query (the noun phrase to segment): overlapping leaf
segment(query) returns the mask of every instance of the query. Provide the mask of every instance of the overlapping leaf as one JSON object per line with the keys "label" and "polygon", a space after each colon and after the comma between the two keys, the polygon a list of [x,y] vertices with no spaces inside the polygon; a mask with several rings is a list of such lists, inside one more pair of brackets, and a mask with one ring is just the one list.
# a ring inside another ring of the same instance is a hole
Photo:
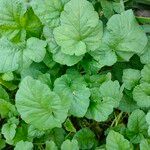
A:
{"label": "overlapping leaf", "polygon": [[59,25],[60,21],[60,15],[63,10],[64,5],[70,0],[35,0],[31,2],[31,5],[35,13],[40,19],[43,24],[48,26],[52,28],[53,28]]}
{"label": "overlapping leaf", "polygon": [[43,130],[51,129],[55,127],[61,127],[61,122],[62,124],[65,120],[66,119],[68,110],[67,109],[68,106],[65,105],[68,103],[63,103],[59,96],[56,93],[52,92],[48,86],[44,84],[37,80],[35,80],[30,77],[25,77],[27,78],[24,78],[20,85],[20,87],[16,95],[16,105],[18,110],[21,115],[22,119],[26,121],[27,123],[31,124],[37,128]]}
{"label": "overlapping leaf", "polygon": [[31,9],[27,9],[27,5],[21,0],[1,0],[0,3],[0,35],[5,36],[6,36],[11,40],[15,42],[23,41],[27,38],[25,37],[31,37],[31,35],[34,36],[32,35],[39,37],[39,36],[41,33],[42,27],[40,22],[38,18],[36,17]]}
{"label": "overlapping leaf", "polygon": [[60,21],[61,19],[61,25],[58,27],[54,29],[54,36],[59,46],[61,46],[61,52],[65,53],[66,54],[79,56],[83,55],[87,52],[96,50],[99,47],[102,35],[102,24],[99,20],[98,18],[98,14],[94,11],[92,4],[85,0],[71,0],[65,5],[64,10],[61,14]]}
{"label": "overlapping leaf", "polygon": [[37,38],[32,37],[27,40],[27,42],[23,42],[16,44],[13,43],[6,38],[1,38],[0,41],[0,57],[1,61],[0,66],[0,72],[3,73],[11,71],[14,71],[18,69],[22,69],[29,66],[32,62],[32,61],[39,62],[43,60],[46,53],[46,48],[45,50],[46,44],[46,42]]}
{"label": "overlapping leaf", "polygon": [[[147,43],[147,38],[144,32],[141,27],[140,27],[136,21],[134,16],[132,10],[128,10],[121,13],[122,14],[117,14],[112,16],[107,23],[107,27],[103,37],[102,44],[100,48],[98,50],[91,54],[95,60],[96,60],[103,66],[108,65],[108,66],[112,65],[119,59],[128,61],[134,53],[135,54],[142,54]],[[106,59],[110,61],[105,61]]]}
{"label": "overlapping leaf", "polygon": [[64,75],[59,78],[57,78],[54,84],[54,91],[60,95],[60,96],[64,93],[68,94],[67,95],[66,98],[71,102],[70,113],[71,114],[75,116],[82,117],[84,116],[86,112],[89,105],[89,100],[90,102],[89,96],[90,98],[90,92],[89,88],[87,88],[86,82],[85,82],[83,77],[77,73],[75,72],[71,72],[73,73],[68,74],[70,73]]}

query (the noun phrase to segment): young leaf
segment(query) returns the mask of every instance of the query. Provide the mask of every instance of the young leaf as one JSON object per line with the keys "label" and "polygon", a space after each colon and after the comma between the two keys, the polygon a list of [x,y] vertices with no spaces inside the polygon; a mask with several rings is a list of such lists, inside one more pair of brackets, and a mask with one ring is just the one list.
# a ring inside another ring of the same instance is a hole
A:
{"label": "young leaf", "polygon": [[14,78],[14,76],[12,72],[6,72],[8,73],[4,73],[2,76],[2,80],[7,81],[12,81]]}
{"label": "young leaf", "polygon": [[38,18],[36,17],[31,9],[27,9],[27,5],[21,0],[1,0],[0,3],[0,32],[3,36],[7,36],[8,38],[9,39],[15,42],[20,42],[25,40],[27,36],[28,37],[31,37],[31,35],[37,36],[38,37],[41,32],[42,26]]}
{"label": "young leaf", "polygon": [[18,91],[16,95],[16,106],[23,120],[28,123],[31,124],[37,128],[41,130],[45,130],[54,128],[55,127],[61,127],[61,125],[65,120],[66,119],[68,110],[66,106],[65,107],[66,103],[63,103],[59,96],[55,93],[51,91],[49,87],[45,84],[44,84],[37,80],[35,80],[32,78],[28,76],[29,77],[24,78],[21,83]]}
{"label": "young leaf", "polygon": [[76,130],[70,119],[69,118],[65,121],[64,125],[65,129],[70,132],[76,132]]}

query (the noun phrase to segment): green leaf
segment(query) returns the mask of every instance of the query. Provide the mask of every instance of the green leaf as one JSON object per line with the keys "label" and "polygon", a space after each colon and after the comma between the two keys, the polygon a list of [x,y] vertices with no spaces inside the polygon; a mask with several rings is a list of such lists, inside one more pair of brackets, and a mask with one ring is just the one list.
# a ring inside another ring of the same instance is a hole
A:
{"label": "green leaf", "polygon": [[146,115],[146,122],[147,122],[149,126],[148,130],[148,134],[150,137],[150,113],[149,111]]}
{"label": "green leaf", "polygon": [[35,62],[41,62],[44,58],[46,53],[46,49],[45,48],[47,44],[46,43],[46,42],[33,37],[29,39],[28,38],[26,45],[26,49],[24,51],[24,55],[29,58]]}
{"label": "green leaf", "polygon": [[148,83],[141,83],[141,84],[136,86],[133,91],[133,97],[134,99],[137,103],[139,107],[150,107],[150,84]]}
{"label": "green leaf", "polygon": [[93,51],[99,48],[102,35],[102,24],[99,20],[98,15],[94,10],[94,9],[91,3],[86,0],[71,0],[65,5],[64,10],[61,14],[60,21],[61,19],[61,25],[58,27],[54,29],[54,36],[59,46],[61,46],[61,52],[65,53],[66,54],[79,56],[83,55],[88,51]]}
{"label": "green leaf", "polygon": [[29,140],[28,139],[28,128],[27,124],[26,124],[22,121],[20,121],[19,126],[17,126],[16,132],[15,136],[13,140],[14,144],[15,144],[22,140],[23,141]]}
{"label": "green leaf", "polygon": [[6,88],[11,91],[16,89],[17,87],[16,83],[13,81],[5,81],[0,78],[0,85],[2,85]]}
{"label": "green leaf", "polygon": [[61,150],[79,150],[78,144],[77,140],[75,140],[73,139],[72,141],[68,140],[64,141],[62,145],[61,146]]}
{"label": "green leaf", "polygon": [[[103,57],[104,53],[112,53],[110,59],[110,61],[108,57],[108,61],[109,60],[112,64],[111,59],[116,57],[112,56],[115,54],[118,58],[120,60],[122,60],[129,61],[129,60],[133,55],[134,54],[142,54],[147,43],[147,39],[146,35],[142,29],[138,24],[136,21],[133,13],[132,10],[128,10],[126,11],[125,11],[120,14],[116,14],[111,17],[107,23],[107,25],[102,41],[102,43],[101,47],[96,51],[100,51],[101,52],[97,52],[96,58],[100,58]],[[96,61],[98,61],[101,63],[103,63],[104,62],[100,60],[102,59],[100,59]],[[99,55],[103,55],[103,56],[101,56]],[[107,65],[107,64],[108,63],[104,64]]]}
{"label": "green leaf", "polygon": [[122,80],[126,89],[131,90],[137,85],[140,79],[141,75],[139,70],[131,69],[125,69],[123,72]]}
{"label": "green leaf", "polygon": [[[23,28],[27,29],[26,30],[26,39],[27,39],[31,37],[35,37],[40,38],[42,33],[43,27],[43,26],[38,17],[38,16],[35,15],[32,8],[30,7],[28,7],[27,11],[24,16],[23,22],[24,24]],[[28,5],[27,3],[26,5]]]}
{"label": "green leaf", "polygon": [[76,129],[69,118],[65,121],[64,125],[65,129],[70,132],[76,132]]}
{"label": "green leaf", "polygon": [[2,99],[0,99],[0,114],[2,118],[7,118],[8,116],[12,116],[17,114],[15,106],[11,104],[11,103],[6,100]]}
{"label": "green leaf", "polygon": [[[0,68],[0,72],[3,73],[14,71],[18,69],[22,69],[29,66],[32,62],[32,61],[39,62],[43,60],[46,52],[45,47],[46,47],[46,43],[43,41],[36,38],[31,38],[26,41],[28,42],[23,42],[16,44],[15,44],[11,42],[7,39],[5,38],[1,38],[0,41],[0,53],[1,59]],[[39,46],[38,44],[39,42]]]}
{"label": "green leaf", "polygon": [[54,38],[53,31],[53,30],[46,26],[45,26],[43,30],[45,38],[46,38],[48,45],[48,50],[51,54],[52,52],[52,57],[54,61],[63,65],[71,66],[79,62],[83,57],[84,56],[81,56],[69,55],[61,52],[61,47],[57,45],[57,44]]}
{"label": "green leaf", "polygon": [[146,64],[148,65],[145,65],[141,72],[141,82],[145,82],[150,83],[150,64]]}
{"label": "green leaf", "polygon": [[106,139],[106,149],[109,150],[131,150],[131,147],[129,141],[124,138],[123,135],[119,134],[119,133],[112,130],[111,130],[108,135]]}
{"label": "green leaf", "polygon": [[45,132],[37,129],[33,126],[31,124],[28,128],[28,137],[31,138],[38,138],[45,134]]}
{"label": "green leaf", "polygon": [[19,141],[16,145],[14,149],[15,150],[21,150],[19,149],[26,150],[32,150],[33,148],[33,144],[31,142],[25,141]]}
{"label": "green leaf", "polygon": [[108,19],[113,15],[116,13],[114,12],[120,13],[124,11],[124,4],[122,0],[120,0],[113,2],[115,1],[103,0],[99,0],[103,9],[104,16]]}
{"label": "green leaf", "polygon": [[85,76],[85,80],[88,85],[89,88],[99,88],[103,82],[104,83],[106,81],[112,80],[111,79],[111,73],[108,72],[107,74],[95,74],[93,75],[85,74],[84,78]]}
{"label": "green leaf", "polygon": [[5,73],[10,71],[10,72],[18,69],[19,67],[19,60],[21,57],[21,53],[23,52],[17,50],[22,48],[18,47],[21,45],[14,44],[5,38],[1,38],[3,39],[0,39],[0,61],[1,59],[0,67],[0,71],[1,73]]}
{"label": "green leaf", "polygon": [[64,129],[62,128],[55,128],[51,130],[50,133],[47,134],[49,140],[55,141],[53,142],[59,147],[61,147],[62,144],[65,139],[66,134]]}
{"label": "green leaf", "polygon": [[[142,54],[143,50],[147,43],[147,38],[144,32],[141,28],[137,23],[134,16],[133,11],[132,13],[131,9],[120,14],[121,15],[117,14],[110,18],[110,19],[107,24],[107,31],[103,39],[105,43],[109,45],[109,47],[117,53],[118,51],[118,55],[122,54],[119,52],[130,53]],[[119,28],[119,32],[118,30]]]}
{"label": "green leaf", "polygon": [[5,142],[5,140],[1,139],[1,134],[0,136],[0,150],[4,149],[6,145]]}
{"label": "green leaf", "polygon": [[63,103],[59,96],[55,93],[51,91],[49,87],[45,84],[44,84],[37,80],[35,80],[32,78],[28,76],[29,77],[24,78],[21,83],[16,95],[16,106],[18,110],[21,115],[22,119],[26,121],[24,122],[31,124],[37,128],[41,130],[45,130],[54,128],[55,127],[61,127],[61,125],[65,120],[66,119],[68,110],[66,106],[65,107],[66,103]]}
{"label": "green leaf", "polygon": [[21,39],[21,41],[25,40],[26,34],[26,32],[24,28],[23,29],[24,21],[24,17],[23,17],[27,10],[27,8],[24,3],[20,0],[1,0],[0,3],[0,30],[1,34],[6,36],[10,38],[8,39]]}
{"label": "green leaf", "polygon": [[140,143],[140,142],[143,138],[147,136],[148,125],[145,118],[145,114],[142,110],[136,109],[138,110],[134,110],[129,117],[128,120],[127,129],[128,127],[127,132],[127,134],[130,139],[131,142],[134,143]]}
{"label": "green leaf", "polygon": [[20,73],[21,75],[21,79],[26,78],[24,77],[30,76],[35,79],[39,79],[37,78],[41,75],[43,75],[43,74],[40,69],[40,68],[39,64],[37,68],[33,63],[33,65],[31,64],[28,68],[24,68]]}
{"label": "green leaf", "polygon": [[12,123],[14,124],[7,123],[3,125],[2,128],[2,134],[3,134],[5,138],[7,143],[11,143],[13,139],[15,136],[16,132],[16,128],[17,128],[16,124]]}
{"label": "green leaf", "polygon": [[64,5],[70,0],[44,0],[45,1],[41,0],[35,0],[31,2],[31,5],[35,13],[40,19],[43,24],[48,26],[52,28],[53,28],[59,25],[60,21],[60,15],[63,10]]}
{"label": "green leaf", "polygon": [[0,99],[6,99],[4,100],[9,101],[9,96],[5,89],[0,85]]}
{"label": "green leaf", "polygon": [[140,150],[149,150],[150,146],[150,140],[146,139],[143,139],[140,143]]}
{"label": "green leaf", "polygon": [[130,113],[131,112],[139,108],[136,103],[133,99],[134,98],[126,94],[124,94],[121,101],[120,100],[119,108],[121,111]]}
{"label": "green leaf", "polygon": [[113,5],[112,3],[114,11],[117,13],[122,13],[125,9],[124,5],[124,1],[122,0],[118,0],[114,2],[113,1]]}
{"label": "green leaf", "polygon": [[89,96],[90,98],[90,92],[89,88],[87,88],[86,82],[85,82],[83,77],[77,73],[72,72],[64,75],[59,78],[56,79],[54,85],[54,91],[60,95],[60,96],[65,93],[66,94],[66,98],[71,102],[71,106],[69,111],[70,113],[71,114],[78,117],[83,117],[85,114],[89,105],[89,100],[90,102]]}
{"label": "green leaf", "polygon": [[113,14],[114,16],[113,4],[112,6],[112,1],[104,0],[99,0],[101,4],[104,15],[106,18],[110,18]]}
{"label": "green leaf", "polygon": [[[86,115],[87,118],[97,120],[95,121],[99,121],[98,122],[107,120],[109,115],[113,112],[113,108],[115,108],[119,106],[119,103],[122,97],[122,92],[121,92],[119,83],[116,81],[107,81],[101,84],[100,88],[92,88],[91,91],[91,99],[89,107],[87,112]],[[109,91],[108,89],[109,87]]]}
{"label": "green leaf", "polygon": [[100,94],[99,88],[94,88],[92,89],[91,90],[91,99],[90,104],[87,111],[86,116],[87,118],[97,120],[95,121],[99,121],[98,122],[107,120],[108,116],[113,112],[113,107],[114,107],[112,99],[108,98],[102,98],[101,96],[101,92]]}
{"label": "green leaf", "polygon": [[150,36],[148,36],[148,42],[144,50],[144,52],[140,57],[141,62],[144,64],[150,64],[150,58],[149,60],[150,56]]}
{"label": "green leaf", "polygon": [[2,80],[7,81],[12,81],[14,78],[14,76],[12,72],[6,72],[8,73],[4,73],[2,76]]}
{"label": "green leaf", "polygon": [[114,107],[118,107],[119,105],[119,103],[123,95],[122,92],[122,88],[120,86],[118,81],[106,81],[108,82],[104,82],[100,87],[100,92],[102,97],[105,98],[109,98],[113,101],[114,105]]}
{"label": "green leaf", "polygon": [[56,145],[53,141],[48,141],[46,142],[46,146],[45,150],[58,150],[57,146]]}
{"label": "green leaf", "polygon": [[47,84],[51,89],[52,87],[52,86],[50,74],[46,73],[44,74],[40,74],[38,77],[38,81],[39,79],[42,83]]}
{"label": "green leaf", "polygon": [[104,50],[103,51],[99,50],[99,49],[95,51],[91,52],[90,53],[90,54],[93,58],[98,64],[99,68],[98,66],[99,69],[103,67],[104,66],[112,66],[116,61],[117,63],[117,57],[115,53],[115,52],[109,50],[109,48],[105,46],[103,46],[102,44],[100,49]]}
{"label": "green leaf", "polygon": [[23,41],[30,35],[37,35],[37,33],[41,32],[41,24],[39,20],[34,14],[32,10],[30,9],[27,10],[27,7],[25,3],[21,0],[1,0],[0,3],[0,33],[4,36],[6,36],[11,40],[16,42]]}
{"label": "green leaf", "polygon": [[92,146],[94,146],[96,142],[95,135],[89,128],[84,128],[80,130],[74,135],[73,139],[77,140],[79,145],[79,148],[82,149],[90,149],[94,147]]}

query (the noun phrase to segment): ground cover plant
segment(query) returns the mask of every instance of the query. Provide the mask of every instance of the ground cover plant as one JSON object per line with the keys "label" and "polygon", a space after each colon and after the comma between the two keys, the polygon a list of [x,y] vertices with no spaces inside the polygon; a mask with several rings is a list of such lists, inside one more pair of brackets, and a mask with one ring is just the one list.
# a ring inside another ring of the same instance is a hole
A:
{"label": "ground cover plant", "polygon": [[150,150],[150,21],[149,0],[45,0],[0,0],[0,149],[9,150],[83,150]]}

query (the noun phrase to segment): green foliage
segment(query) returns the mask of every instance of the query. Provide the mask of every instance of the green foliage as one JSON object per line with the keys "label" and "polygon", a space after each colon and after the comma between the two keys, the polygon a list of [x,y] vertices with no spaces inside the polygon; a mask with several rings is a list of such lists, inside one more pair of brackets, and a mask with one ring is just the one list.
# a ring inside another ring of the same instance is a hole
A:
{"label": "green foliage", "polygon": [[28,150],[132,150],[150,150],[150,31],[148,22],[149,18],[145,14],[149,5],[148,0],[45,0],[0,0],[0,149]]}
{"label": "green foliage", "polygon": [[110,131],[106,139],[106,149],[109,150],[121,150],[119,149],[124,150],[131,150],[131,147],[129,141],[122,136],[124,135],[119,134],[119,133],[112,130],[113,131]]}
{"label": "green foliage", "polygon": [[14,149],[15,150],[21,150],[19,149],[26,150],[32,150],[33,148],[33,144],[30,142],[26,141],[24,142],[25,141],[21,141],[17,143]]}
{"label": "green foliage", "polygon": [[71,140],[73,141],[66,140],[66,142],[65,140],[61,146],[61,150],[79,150],[78,144],[77,140]]}
{"label": "green foliage", "polygon": [[67,111],[68,113],[67,107],[62,101],[59,96],[55,93],[51,91],[47,85],[40,82],[40,81],[32,79],[31,77],[27,77],[23,79],[20,85],[20,87],[16,95],[16,106],[23,120],[41,130],[45,130],[50,129],[56,127],[61,127],[61,123],[64,122],[67,116]]}
{"label": "green foliage", "polygon": [[144,137],[148,137],[147,136],[148,125],[146,121],[145,114],[142,110],[136,109],[138,110],[133,111],[129,117],[127,127],[127,135],[130,139],[132,143],[139,143]]}
{"label": "green foliage", "polygon": [[80,130],[74,135],[73,139],[76,139],[78,142],[80,150],[81,149],[90,149],[94,147],[92,146],[94,146],[96,142],[94,133],[89,129],[88,128],[84,128]]}

